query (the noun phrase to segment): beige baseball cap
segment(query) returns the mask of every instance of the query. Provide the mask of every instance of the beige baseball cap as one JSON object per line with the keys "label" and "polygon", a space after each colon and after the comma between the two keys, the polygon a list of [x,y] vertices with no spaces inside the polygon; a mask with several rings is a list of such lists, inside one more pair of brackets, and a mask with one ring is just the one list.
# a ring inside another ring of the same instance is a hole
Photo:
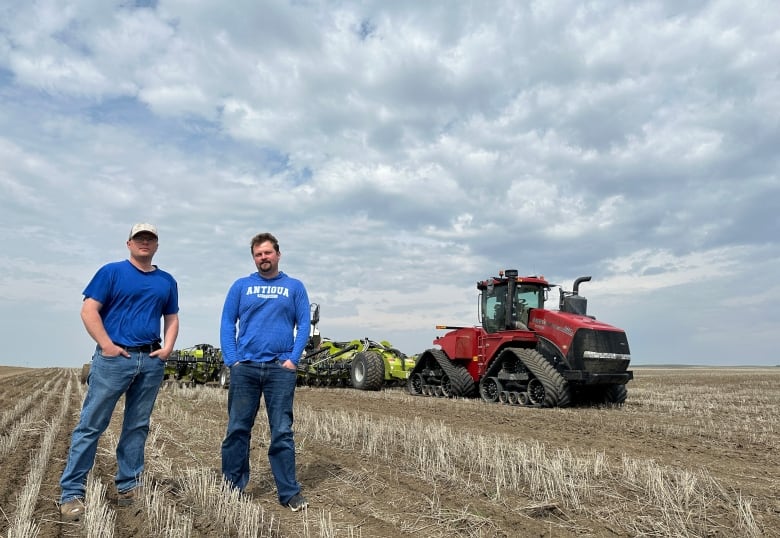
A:
{"label": "beige baseball cap", "polygon": [[129,239],[131,239],[136,235],[142,232],[148,232],[158,237],[157,229],[155,225],[148,223],[137,223],[130,229]]}

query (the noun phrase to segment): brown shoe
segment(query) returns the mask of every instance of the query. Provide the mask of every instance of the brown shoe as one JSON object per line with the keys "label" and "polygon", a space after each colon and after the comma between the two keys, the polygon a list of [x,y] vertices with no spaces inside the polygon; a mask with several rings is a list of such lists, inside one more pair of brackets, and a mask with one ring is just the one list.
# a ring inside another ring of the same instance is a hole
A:
{"label": "brown shoe", "polygon": [[137,499],[143,498],[143,490],[141,486],[137,486],[136,488],[123,492],[118,492],[117,499],[117,506],[124,507],[133,505]]}
{"label": "brown shoe", "polygon": [[60,517],[62,521],[75,522],[80,520],[84,513],[85,508],[83,499],[75,498],[60,505]]}

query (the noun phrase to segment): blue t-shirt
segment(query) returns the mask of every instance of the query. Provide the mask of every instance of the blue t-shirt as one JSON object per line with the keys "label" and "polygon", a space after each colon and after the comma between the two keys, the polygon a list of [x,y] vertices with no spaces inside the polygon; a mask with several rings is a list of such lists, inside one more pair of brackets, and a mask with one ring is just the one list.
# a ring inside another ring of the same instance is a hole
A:
{"label": "blue t-shirt", "polygon": [[158,268],[150,272],[141,271],[128,260],[106,264],[100,268],[84,290],[83,297],[93,299],[101,303],[100,315],[107,333],[112,341],[129,346],[138,346],[160,341],[161,316],[178,313],[178,290],[176,281],[170,274]]}
{"label": "blue t-shirt", "polygon": [[309,336],[309,302],[307,292],[302,282],[281,272],[273,279],[265,279],[256,272],[234,281],[227,294],[222,313],[220,331],[220,342],[224,362],[228,367],[239,361],[263,362],[275,359],[283,361],[289,359],[296,365],[303,352]]}

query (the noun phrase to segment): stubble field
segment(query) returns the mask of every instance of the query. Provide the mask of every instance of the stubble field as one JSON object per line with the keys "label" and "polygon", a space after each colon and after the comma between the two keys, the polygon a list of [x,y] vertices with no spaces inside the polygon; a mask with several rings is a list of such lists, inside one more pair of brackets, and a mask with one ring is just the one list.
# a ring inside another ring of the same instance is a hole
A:
{"label": "stubble field", "polygon": [[243,498],[225,491],[220,480],[220,446],[226,423],[226,391],[215,387],[164,387],[160,392],[147,445],[146,498],[133,507],[117,507],[114,485],[115,459],[113,453],[121,421],[121,403],[101,443],[88,491],[86,519],[76,524],[61,524],[57,513],[58,483],[85,390],[77,369],[19,369],[0,366],[0,536],[34,536],[265,536],[280,537],[531,536],[548,537],[593,536],[780,536],[780,368],[736,368],[636,369],[626,404],[620,408],[533,409],[483,403],[479,400],[449,400],[410,396],[398,388],[373,393],[341,388],[297,388],[295,406],[298,477],[311,506],[305,513],[293,513],[278,505],[266,458],[268,433],[262,409],[253,433],[252,480]]}

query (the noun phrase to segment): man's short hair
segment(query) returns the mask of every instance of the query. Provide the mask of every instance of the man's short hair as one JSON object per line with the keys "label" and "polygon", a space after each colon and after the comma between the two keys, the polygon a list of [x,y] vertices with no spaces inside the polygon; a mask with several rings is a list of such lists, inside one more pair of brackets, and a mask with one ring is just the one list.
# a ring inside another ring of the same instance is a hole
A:
{"label": "man's short hair", "polygon": [[279,243],[276,237],[270,233],[265,232],[255,235],[252,239],[250,245],[250,251],[253,255],[254,246],[268,241],[272,243],[277,254],[280,253]]}

